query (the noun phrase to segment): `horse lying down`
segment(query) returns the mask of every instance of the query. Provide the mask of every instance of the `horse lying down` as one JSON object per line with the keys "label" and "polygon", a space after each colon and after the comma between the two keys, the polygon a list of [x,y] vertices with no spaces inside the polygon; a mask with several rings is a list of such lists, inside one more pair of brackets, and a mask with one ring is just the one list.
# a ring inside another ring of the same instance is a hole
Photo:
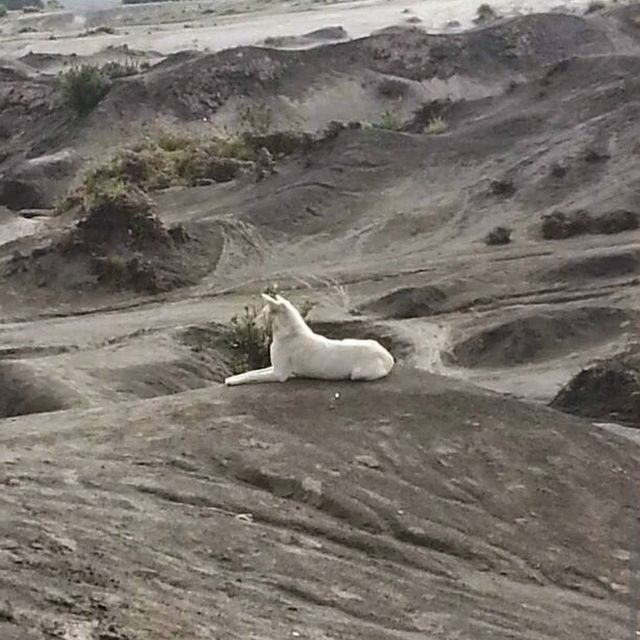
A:
{"label": "horse lying down", "polygon": [[273,339],[270,348],[271,367],[255,370],[225,378],[225,385],[231,385],[271,382],[283,382],[293,377],[332,380],[356,380],[371,381],[387,376],[394,365],[394,358],[384,347],[374,340],[345,339],[336,341],[314,333],[304,320],[293,304],[281,296],[273,297],[263,294],[266,304],[260,314],[262,318],[272,329]]}

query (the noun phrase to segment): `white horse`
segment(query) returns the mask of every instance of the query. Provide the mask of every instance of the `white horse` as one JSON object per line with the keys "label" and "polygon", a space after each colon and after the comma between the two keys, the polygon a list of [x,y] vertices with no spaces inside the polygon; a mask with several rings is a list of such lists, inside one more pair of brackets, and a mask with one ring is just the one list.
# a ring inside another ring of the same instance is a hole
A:
{"label": "white horse", "polygon": [[225,385],[232,385],[269,382],[283,382],[293,377],[332,380],[358,380],[371,381],[387,376],[394,365],[394,358],[384,347],[374,340],[349,339],[335,340],[314,333],[304,320],[293,304],[279,295],[274,298],[265,294],[261,294],[266,303],[260,314],[261,318],[272,327],[273,340],[270,349],[271,367],[255,370],[225,378]]}

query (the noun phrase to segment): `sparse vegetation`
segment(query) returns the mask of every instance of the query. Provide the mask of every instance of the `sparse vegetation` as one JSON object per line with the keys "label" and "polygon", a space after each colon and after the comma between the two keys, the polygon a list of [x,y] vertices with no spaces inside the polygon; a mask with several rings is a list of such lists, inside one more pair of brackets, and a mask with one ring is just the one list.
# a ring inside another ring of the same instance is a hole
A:
{"label": "sparse vegetation", "polygon": [[512,239],[511,237],[513,232],[512,229],[502,226],[496,226],[493,230],[489,232],[485,238],[485,243],[489,246],[496,246],[508,244],[510,243]]}
{"label": "sparse vegetation", "polygon": [[85,37],[93,35],[98,35],[102,34],[109,35],[114,35],[116,32],[114,28],[107,26],[100,26],[95,28],[91,29],[79,34],[78,37]]}
{"label": "sparse vegetation", "polygon": [[448,130],[448,124],[441,115],[431,118],[424,128],[423,133],[429,135],[436,135],[444,133]]}
{"label": "sparse vegetation", "polygon": [[579,210],[568,214],[557,210],[551,214],[543,216],[542,223],[542,234],[544,239],[565,239],[586,234],[615,234],[640,228],[640,214],[623,209],[618,209],[600,215],[594,216],[584,210]]}
{"label": "sparse vegetation", "polygon": [[589,14],[597,12],[602,10],[606,8],[606,3],[600,0],[594,0],[590,2],[585,11],[585,14]]}
{"label": "sparse vegetation", "polygon": [[385,77],[376,85],[377,92],[381,97],[395,99],[404,98],[408,91],[408,85],[406,82],[396,78],[390,77]]}
{"label": "sparse vegetation", "polygon": [[490,184],[490,193],[495,196],[502,197],[510,197],[515,194],[516,188],[512,180],[507,178],[502,179],[492,180]]}
{"label": "sparse vegetation", "polygon": [[378,122],[374,124],[376,127],[388,130],[397,131],[403,126],[399,114],[399,101],[393,108],[387,108],[381,112]]}
{"label": "sparse vegetation", "polygon": [[78,67],[74,67],[61,74],[61,85],[66,103],[80,116],[86,115],[91,112],[108,92],[110,88],[110,78],[99,68],[92,65],[83,65]]}
{"label": "sparse vegetation", "polygon": [[121,254],[115,253],[109,253],[101,263],[100,277],[104,282],[112,285],[118,288],[122,287],[125,283],[127,278],[127,261]]}
{"label": "sparse vegetation", "polygon": [[116,61],[110,61],[103,65],[100,69],[102,73],[111,79],[116,79],[135,75],[139,73],[141,68],[134,60],[128,60],[123,64]]}
{"label": "sparse vegetation", "polygon": [[482,3],[478,8],[476,12],[476,17],[473,21],[477,24],[485,24],[494,21],[499,18],[498,14],[492,6],[486,3]]}
{"label": "sparse vegetation", "polygon": [[263,40],[263,45],[271,47],[281,47],[287,44],[289,38],[282,36],[269,36]]}
{"label": "sparse vegetation", "polygon": [[8,13],[7,7],[3,4],[0,4],[0,19],[6,17]]}
{"label": "sparse vegetation", "polygon": [[[224,339],[228,346],[233,350],[234,356],[231,363],[232,373],[236,374],[252,369],[262,368],[270,366],[270,356],[269,349],[272,338],[271,329],[263,324],[260,317],[261,307],[254,304],[250,304],[244,307],[243,313],[232,318]],[[298,308],[305,321],[315,304],[307,300]],[[262,291],[272,296],[278,293],[277,285],[275,285]]]}
{"label": "sparse vegetation", "polygon": [[80,186],[65,197],[58,207],[61,211],[84,204],[94,198],[104,186],[111,189],[118,185],[132,185],[148,193],[173,186],[189,186],[230,181],[244,173],[249,173],[255,169],[265,148],[271,157],[283,157],[310,143],[310,135],[291,132],[277,132],[265,135],[245,133],[226,136],[211,136],[206,138],[178,130],[166,129],[145,137],[133,146],[118,151],[107,161],[86,173]]}
{"label": "sparse vegetation", "polygon": [[263,135],[269,133],[273,128],[273,115],[271,109],[263,103],[248,105],[240,109],[238,126],[241,131]]}

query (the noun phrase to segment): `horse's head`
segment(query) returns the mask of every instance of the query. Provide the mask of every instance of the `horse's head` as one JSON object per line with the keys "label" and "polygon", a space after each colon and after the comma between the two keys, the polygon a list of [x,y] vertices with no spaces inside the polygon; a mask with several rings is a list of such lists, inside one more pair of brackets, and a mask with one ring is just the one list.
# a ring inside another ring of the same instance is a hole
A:
{"label": "horse's head", "polygon": [[273,336],[284,335],[298,331],[307,331],[309,330],[304,320],[293,304],[278,294],[274,297],[262,293],[262,298],[266,303],[259,315],[266,326],[271,328]]}

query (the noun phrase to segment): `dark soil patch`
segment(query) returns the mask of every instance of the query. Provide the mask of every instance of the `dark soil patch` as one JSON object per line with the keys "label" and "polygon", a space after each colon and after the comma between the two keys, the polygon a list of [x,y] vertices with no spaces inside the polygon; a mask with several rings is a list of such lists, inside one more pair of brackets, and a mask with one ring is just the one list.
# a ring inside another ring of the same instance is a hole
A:
{"label": "dark soil patch", "polygon": [[441,288],[431,285],[420,287],[407,287],[396,290],[377,299],[372,300],[363,304],[358,308],[358,312],[371,313],[381,317],[400,319],[405,319],[432,315],[441,310],[447,300],[447,294]]}
{"label": "dark soil patch", "polygon": [[614,234],[640,228],[640,213],[623,209],[618,209],[599,215],[592,215],[588,212],[583,210],[569,213],[558,211],[543,217],[542,224],[542,236],[546,239],[565,239],[586,234]]}
{"label": "dark soil patch", "polygon": [[24,209],[37,209],[46,207],[46,196],[34,181],[29,181],[14,179],[0,180],[0,205],[3,205],[12,210],[16,211]]}
{"label": "dark soil patch", "polygon": [[559,267],[545,271],[542,276],[546,281],[583,280],[594,278],[615,278],[637,274],[640,270],[640,253],[632,251],[574,259],[567,261]]}
{"label": "dark soil patch", "polygon": [[491,232],[489,232],[485,238],[485,243],[489,246],[496,246],[509,244],[511,241],[512,229],[503,226],[499,226],[494,228]]}
{"label": "dark soil patch", "polygon": [[627,353],[611,359],[596,362],[579,372],[558,394],[551,403],[552,406],[568,413],[586,417],[611,420],[640,427],[640,352],[636,349],[634,353]]}
{"label": "dark soil patch", "polygon": [[575,310],[550,312],[527,316],[499,324],[476,334],[455,345],[452,351],[452,358],[457,364],[467,367],[501,367],[518,365],[559,356],[578,348],[597,345],[623,333],[624,329],[621,325],[635,315],[629,311],[611,308],[584,308]]}
{"label": "dark soil patch", "polygon": [[36,375],[29,367],[17,362],[3,362],[0,366],[0,418],[13,417],[23,415],[56,411],[70,408],[74,404],[53,382],[43,377]]}

